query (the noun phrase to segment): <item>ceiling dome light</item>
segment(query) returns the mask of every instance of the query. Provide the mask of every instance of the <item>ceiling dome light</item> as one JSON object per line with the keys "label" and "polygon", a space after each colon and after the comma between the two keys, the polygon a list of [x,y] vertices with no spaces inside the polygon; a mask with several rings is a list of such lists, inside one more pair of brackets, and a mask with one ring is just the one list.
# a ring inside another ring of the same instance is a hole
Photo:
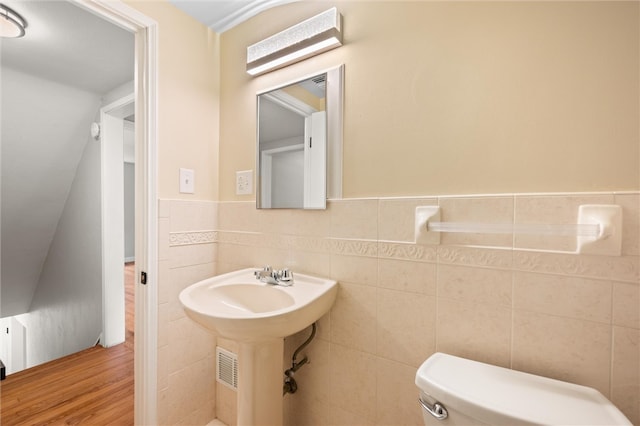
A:
{"label": "ceiling dome light", "polygon": [[27,25],[26,20],[19,14],[12,9],[5,5],[0,3],[0,37],[15,38],[21,37],[25,35],[25,29]]}

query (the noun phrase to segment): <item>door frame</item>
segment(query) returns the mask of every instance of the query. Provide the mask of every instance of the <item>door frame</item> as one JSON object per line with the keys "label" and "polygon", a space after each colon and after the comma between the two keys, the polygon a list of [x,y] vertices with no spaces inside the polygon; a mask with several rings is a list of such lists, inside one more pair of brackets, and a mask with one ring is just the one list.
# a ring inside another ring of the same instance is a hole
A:
{"label": "door frame", "polygon": [[273,157],[283,153],[294,151],[304,151],[304,144],[295,144],[277,148],[262,150],[260,162],[261,166],[260,185],[261,208],[271,208],[272,200],[272,168]]}
{"label": "door frame", "polygon": [[124,118],[133,113],[135,102],[135,94],[130,94],[100,108],[101,193],[101,224],[102,246],[102,337],[101,342],[104,347],[109,347],[125,342],[125,325],[124,252],[124,160]]}
{"label": "door frame", "polygon": [[74,4],[84,8],[112,23],[135,34],[135,75],[134,79],[135,105],[135,153],[136,169],[135,176],[136,206],[136,232],[136,277],[140,277],[142,271],[146,271],[146,285],[136,284],[135,288],[134,391],[134,408],[135,424],[157,424],[157,385],[158,353],[157,348],[158,312],[157,183],[157,148],[158,128],[157,107],[158,85],[158,22],[119,0],[72,0]]}

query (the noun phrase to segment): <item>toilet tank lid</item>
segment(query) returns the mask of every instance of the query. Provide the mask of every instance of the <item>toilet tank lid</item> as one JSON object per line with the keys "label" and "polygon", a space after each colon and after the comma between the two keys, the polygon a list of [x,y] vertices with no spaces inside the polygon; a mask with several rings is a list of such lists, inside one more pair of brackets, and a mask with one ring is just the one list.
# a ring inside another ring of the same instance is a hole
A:
{"label": "toilet tank lid", "polygon": [[565,425],[632,425],[629,421],[614,405],[595,389],[491,365],[441,353],[435,353],[422,364],[416,375],[416,385],[424,392],[444,405],[489,424],[498,425],[520,424]]}

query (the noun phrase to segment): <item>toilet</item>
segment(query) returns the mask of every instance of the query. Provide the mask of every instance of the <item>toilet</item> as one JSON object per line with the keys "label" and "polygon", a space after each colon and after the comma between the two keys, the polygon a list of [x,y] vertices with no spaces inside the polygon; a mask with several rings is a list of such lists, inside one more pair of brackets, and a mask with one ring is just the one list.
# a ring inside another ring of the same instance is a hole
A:
{"label": "toilet", "polygon": [[415,382],[420,391],[419,399],[425,425],[594,425],[632,425],[629,421],[611,402],[595,389],[512,370],[441,353],[435,353],[425,361],[417,371]]}

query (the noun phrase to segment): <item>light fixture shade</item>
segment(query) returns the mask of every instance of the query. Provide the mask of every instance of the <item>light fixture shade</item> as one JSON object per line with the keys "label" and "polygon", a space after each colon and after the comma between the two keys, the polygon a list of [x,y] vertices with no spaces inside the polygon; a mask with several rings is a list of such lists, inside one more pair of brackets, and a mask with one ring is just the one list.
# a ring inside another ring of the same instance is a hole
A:
{"label": "light fixture shade", "polygon": [[247,72],[254,76],[280,68],[342,45],[341,17],[335,7],[326,11],[248,47],[247,52]]}
{"label": "light fixture shade", "polygon": [[0,3],[0,37],[13,38],[21,37],[25,35],[25,29],[27,25],[26,20],[19,14],[12,9],[5,5]]}

